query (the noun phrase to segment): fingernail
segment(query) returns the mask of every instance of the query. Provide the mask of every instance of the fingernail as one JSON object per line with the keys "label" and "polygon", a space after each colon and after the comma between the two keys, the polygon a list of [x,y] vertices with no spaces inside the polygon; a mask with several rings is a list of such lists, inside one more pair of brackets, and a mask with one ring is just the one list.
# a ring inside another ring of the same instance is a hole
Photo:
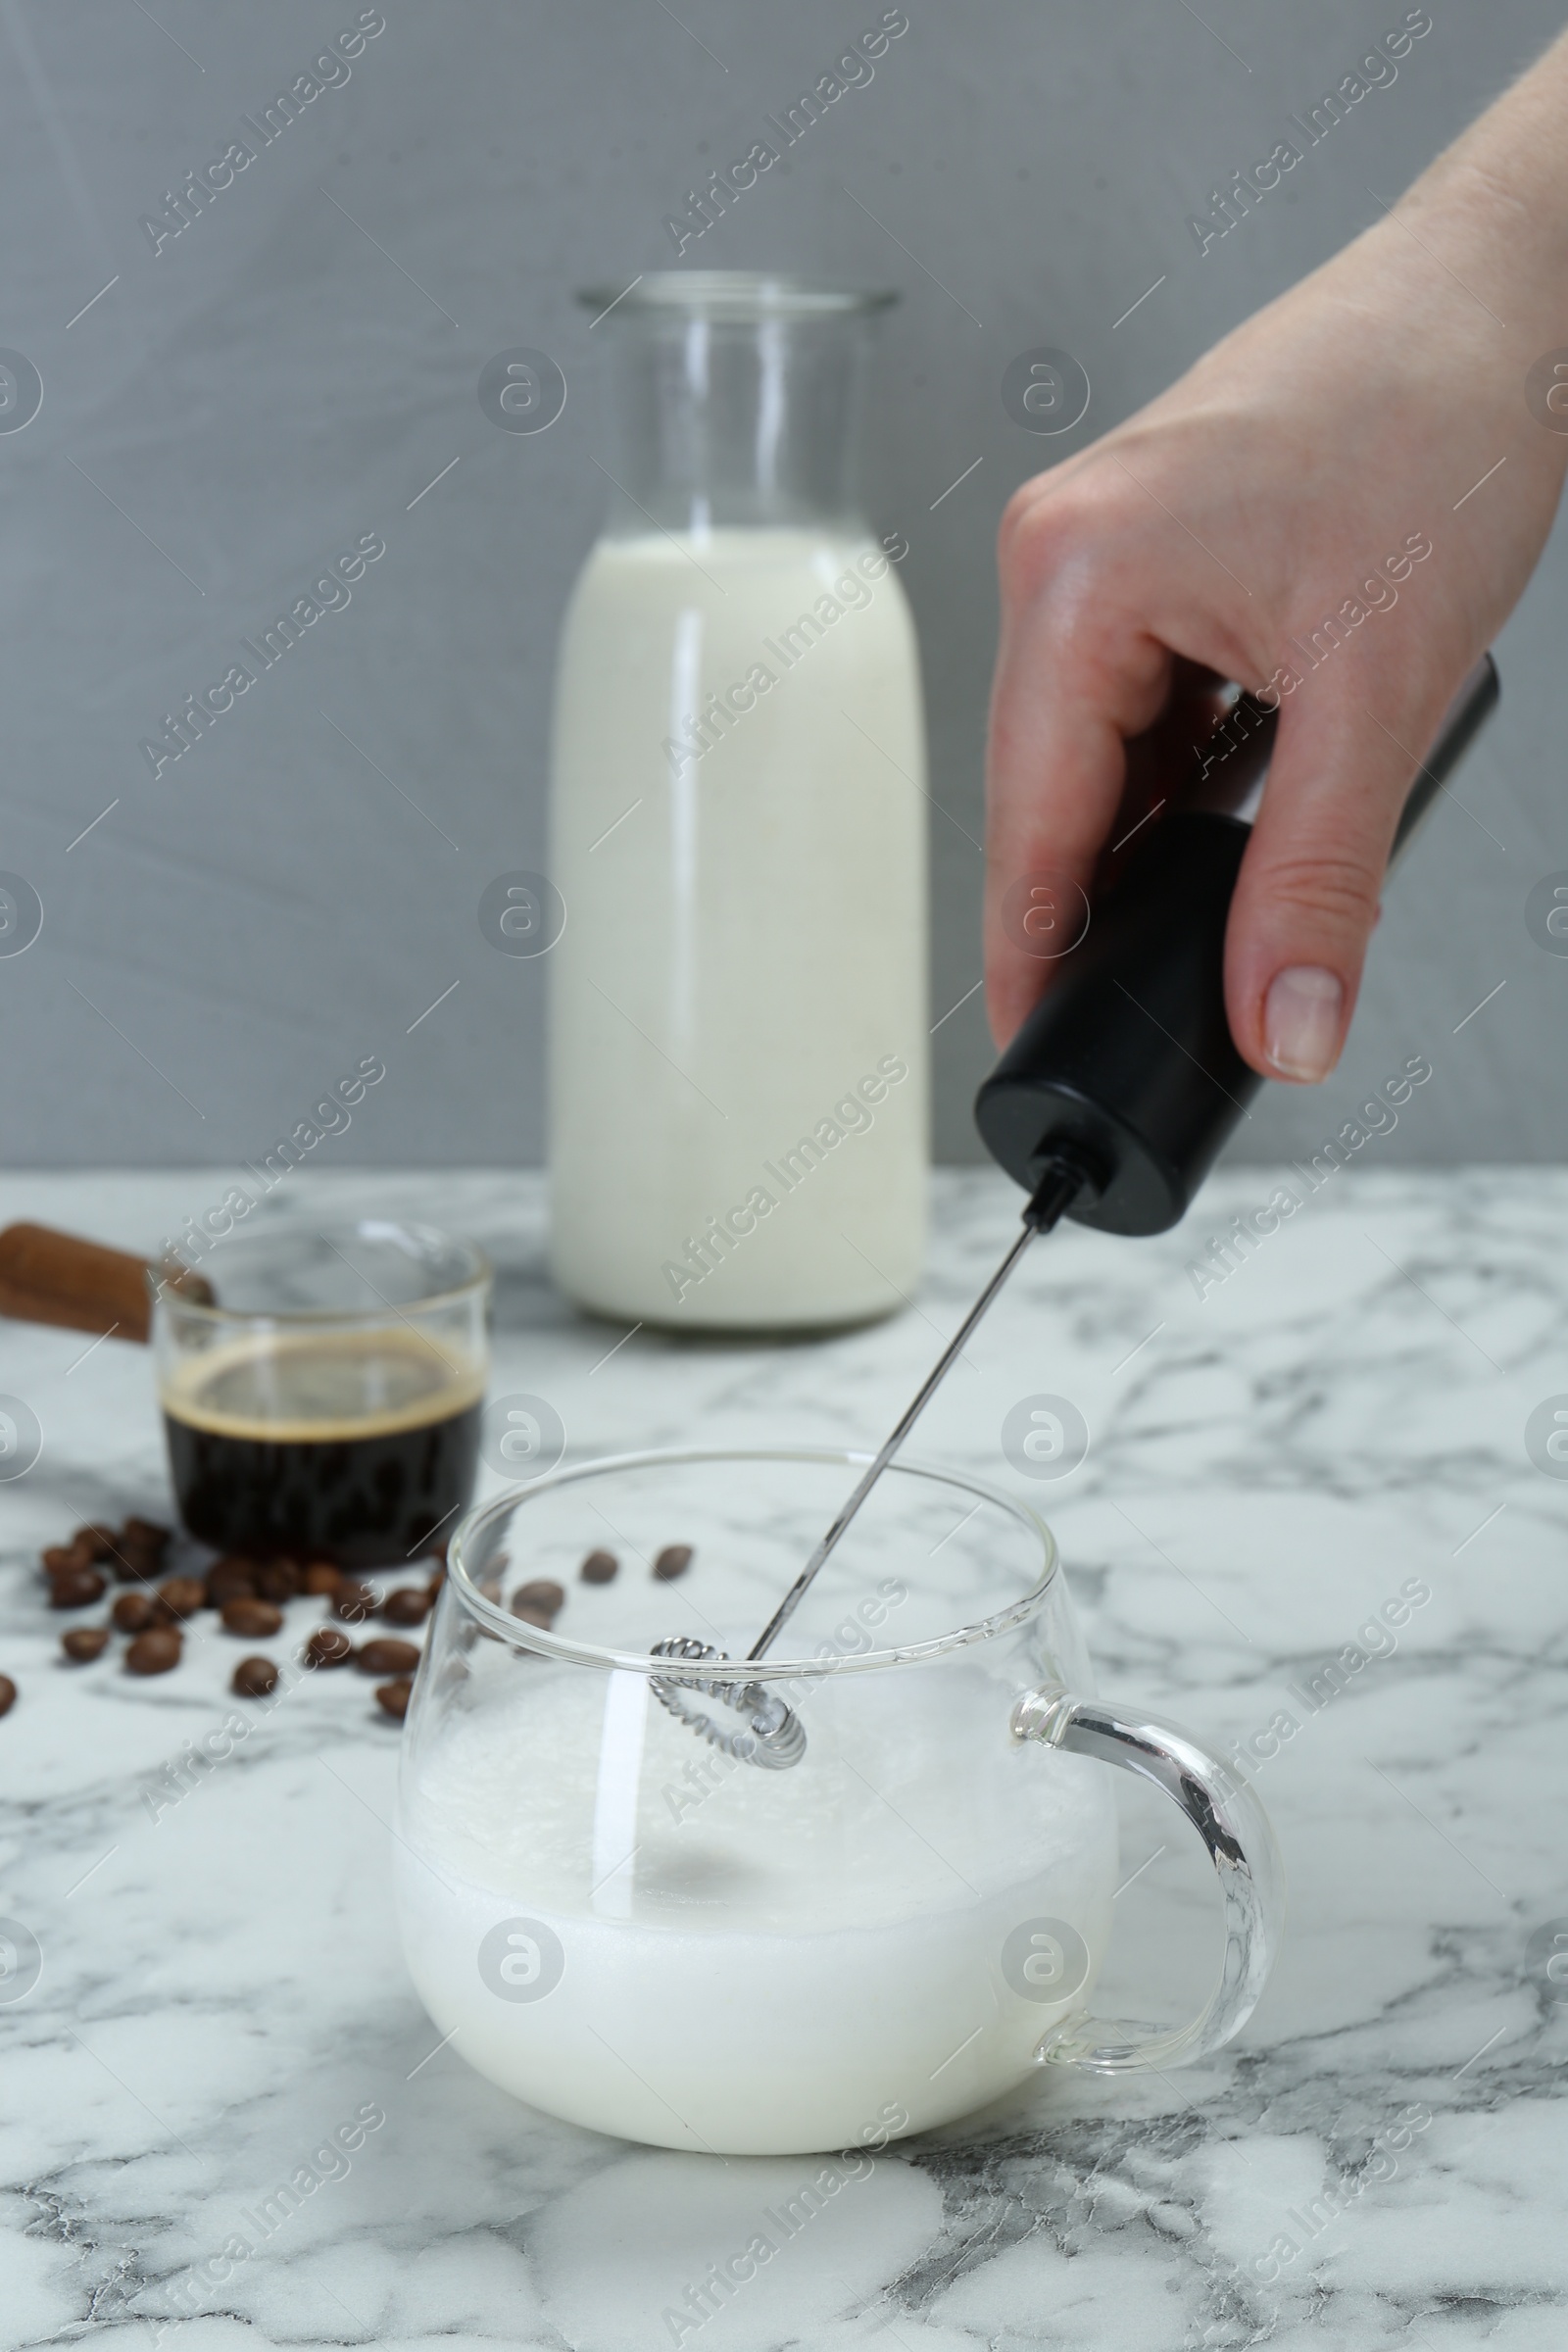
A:
{"label": "fingernail", "polygon": [[1339,976],[1321,967],[1296,966],[1279,971],[1268,990],[1264,1010],[1265,1053],[1279,1073],[1294,1080],[1311,1083],[1323,1080],[1338,1059],[1344,988]]}

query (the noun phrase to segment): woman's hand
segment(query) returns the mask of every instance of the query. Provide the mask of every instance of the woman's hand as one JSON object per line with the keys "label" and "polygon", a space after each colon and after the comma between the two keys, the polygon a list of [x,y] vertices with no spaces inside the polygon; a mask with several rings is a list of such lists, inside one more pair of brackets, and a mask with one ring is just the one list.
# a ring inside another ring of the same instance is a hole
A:
{"label": "woman's hand", "polygon": [[1089,889],[1102,855],[1144,811],[1126,748],[1164,715],[1167,728],[1204,671],[1281,699],[1281,727],[1262,808],[1242,866],[1226,941],[1226,1004],[1239,1051],[1265,1076],[1315,1082],[1334,1066],[1351,1014],[1389,850],[1407,790],[1451,696],[1524,590],[1551,523],[1568,456],[1568,436],[1546,429],[1526,404],[1524,377],[1537,357],[1568,339],[1568,43],[1560,43],[1415,188],[1396,213],[1228,337],[1150,408],[1012,497],[1000,532],[1003,619],[989,750],[987,976],[992,1031],[1004,1044],[1051,974],[1002,917],[1005,894],[1032,873],[1065,877]]}

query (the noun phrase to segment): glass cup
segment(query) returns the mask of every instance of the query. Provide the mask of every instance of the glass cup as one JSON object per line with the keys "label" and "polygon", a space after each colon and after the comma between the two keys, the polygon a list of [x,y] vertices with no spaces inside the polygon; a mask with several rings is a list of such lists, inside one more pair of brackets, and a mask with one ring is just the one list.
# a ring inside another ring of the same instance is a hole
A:
{"label": "glass cup", "polygon": [[472,1496],[488,1360],[489,1266],[477,1249],[427,1226],[368,1218],[311,1232],[288,1226],[229,1237],[203,1264],[216,1298],[205,1303],[149,1274],[154,1302],[152,1340],[173,1489],[182,1522],[193,1536],[225,1551],[318,1558],[357,1568],[403,1563],[441,1539]]}
{"label": "glass cup", "polygon": [[[1235,2035],[1258,1999],[1278,1937],[1283,1893],[1276,1842],[1254,1793],[1182,1731],[1100,1705],[1049,1530],[1027,1506],[977,1481],[901,1461],[889,1470],[781,1637],[790,1654],[744,1666],[749,1714],[782,1729],[759,1743],[703,1666],[649,1655],[656,1641],[683,1635],[742,1658],[868,1457],[845,1452],[703,1451],[645,1453],[555,1473],[472,1512],[460,1526],[404,1735],[395,1863],[404,1953],[430,2019],[478,2073],[553,2115],[630,2139],[727,2155],[873,2145],[972,2112],[1049,2063],[1114,2073],[1198,2059]],[[1087,2003],[1109,1937],[1117,1855],[1108,1762],[1162,1787],[1202,1837],[1223,1889],[1226,1948],[1219,1981],[1200,2016],[1172,2031],[1096,2019]],[[718,1746],[675,1709],[706,1715]]]}

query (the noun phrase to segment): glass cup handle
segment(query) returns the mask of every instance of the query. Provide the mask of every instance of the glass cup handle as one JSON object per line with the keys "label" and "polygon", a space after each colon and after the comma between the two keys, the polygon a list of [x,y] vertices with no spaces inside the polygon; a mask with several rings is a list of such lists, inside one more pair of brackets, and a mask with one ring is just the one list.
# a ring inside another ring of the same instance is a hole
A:
{"label": "glass cup handle", "polygon": [[1169,1794],[1201,1837],[1221,1885],[1227,1941],[1219,1980],[1204,2009],[1187,2025],[1173,2030],[1097,2019],[1080,2012],[1049,2033],[1035,2055],[1043,2063],[1071,2064],[1102,2075],[1190,2063],[1218,2049],[1240,2031],[1261,1994],[1277,1950],[1284,1915],[1284,1867],[1270,1820],[1250,1786],[1178,1728],[1152,1716],[1129,1718],[1063,1690],[1045,1689],[1027,1692],[1015,1703],[1008,1723],[1011,1737],[1085,1755],[1136,1772]]}

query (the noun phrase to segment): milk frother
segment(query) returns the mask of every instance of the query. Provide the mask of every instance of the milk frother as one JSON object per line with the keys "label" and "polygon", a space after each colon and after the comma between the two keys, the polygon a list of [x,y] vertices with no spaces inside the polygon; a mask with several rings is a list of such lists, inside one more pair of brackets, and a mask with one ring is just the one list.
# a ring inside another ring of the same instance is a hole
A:
{"label": "milk frother", "polygon": [[[1088,930],[978,1091],[974,1118],[989,1152],[1028,1194],[1021,1231],[754,1645],[749,1660],[765,1654],[1033,1240],[1066,1217],[1105,1232],[1144,1237],[1177,1224],[1262,1083],[1233,1044],[1223,997],[1224,941],[1232,895],[1272,759],[1279,710],[1242,692],[1171,789],[1137,853],[1092,915]],[[805,1752],[805,1729],[775,1690],[730,1676],[653,1683],[663,1703],[724,1751],[759,1765],[791,1766]],[[1498,674],[1489,653],[1464,680],[1409,791],[1391,856],[1391,867],[1498,700]],[[751,1728],[726,1732],[681,1698],[692,1688],[724,1700]],[[673,1637],[655,1653],[692,1663],[728,1664],[723,1652],[694,1641]]]}

